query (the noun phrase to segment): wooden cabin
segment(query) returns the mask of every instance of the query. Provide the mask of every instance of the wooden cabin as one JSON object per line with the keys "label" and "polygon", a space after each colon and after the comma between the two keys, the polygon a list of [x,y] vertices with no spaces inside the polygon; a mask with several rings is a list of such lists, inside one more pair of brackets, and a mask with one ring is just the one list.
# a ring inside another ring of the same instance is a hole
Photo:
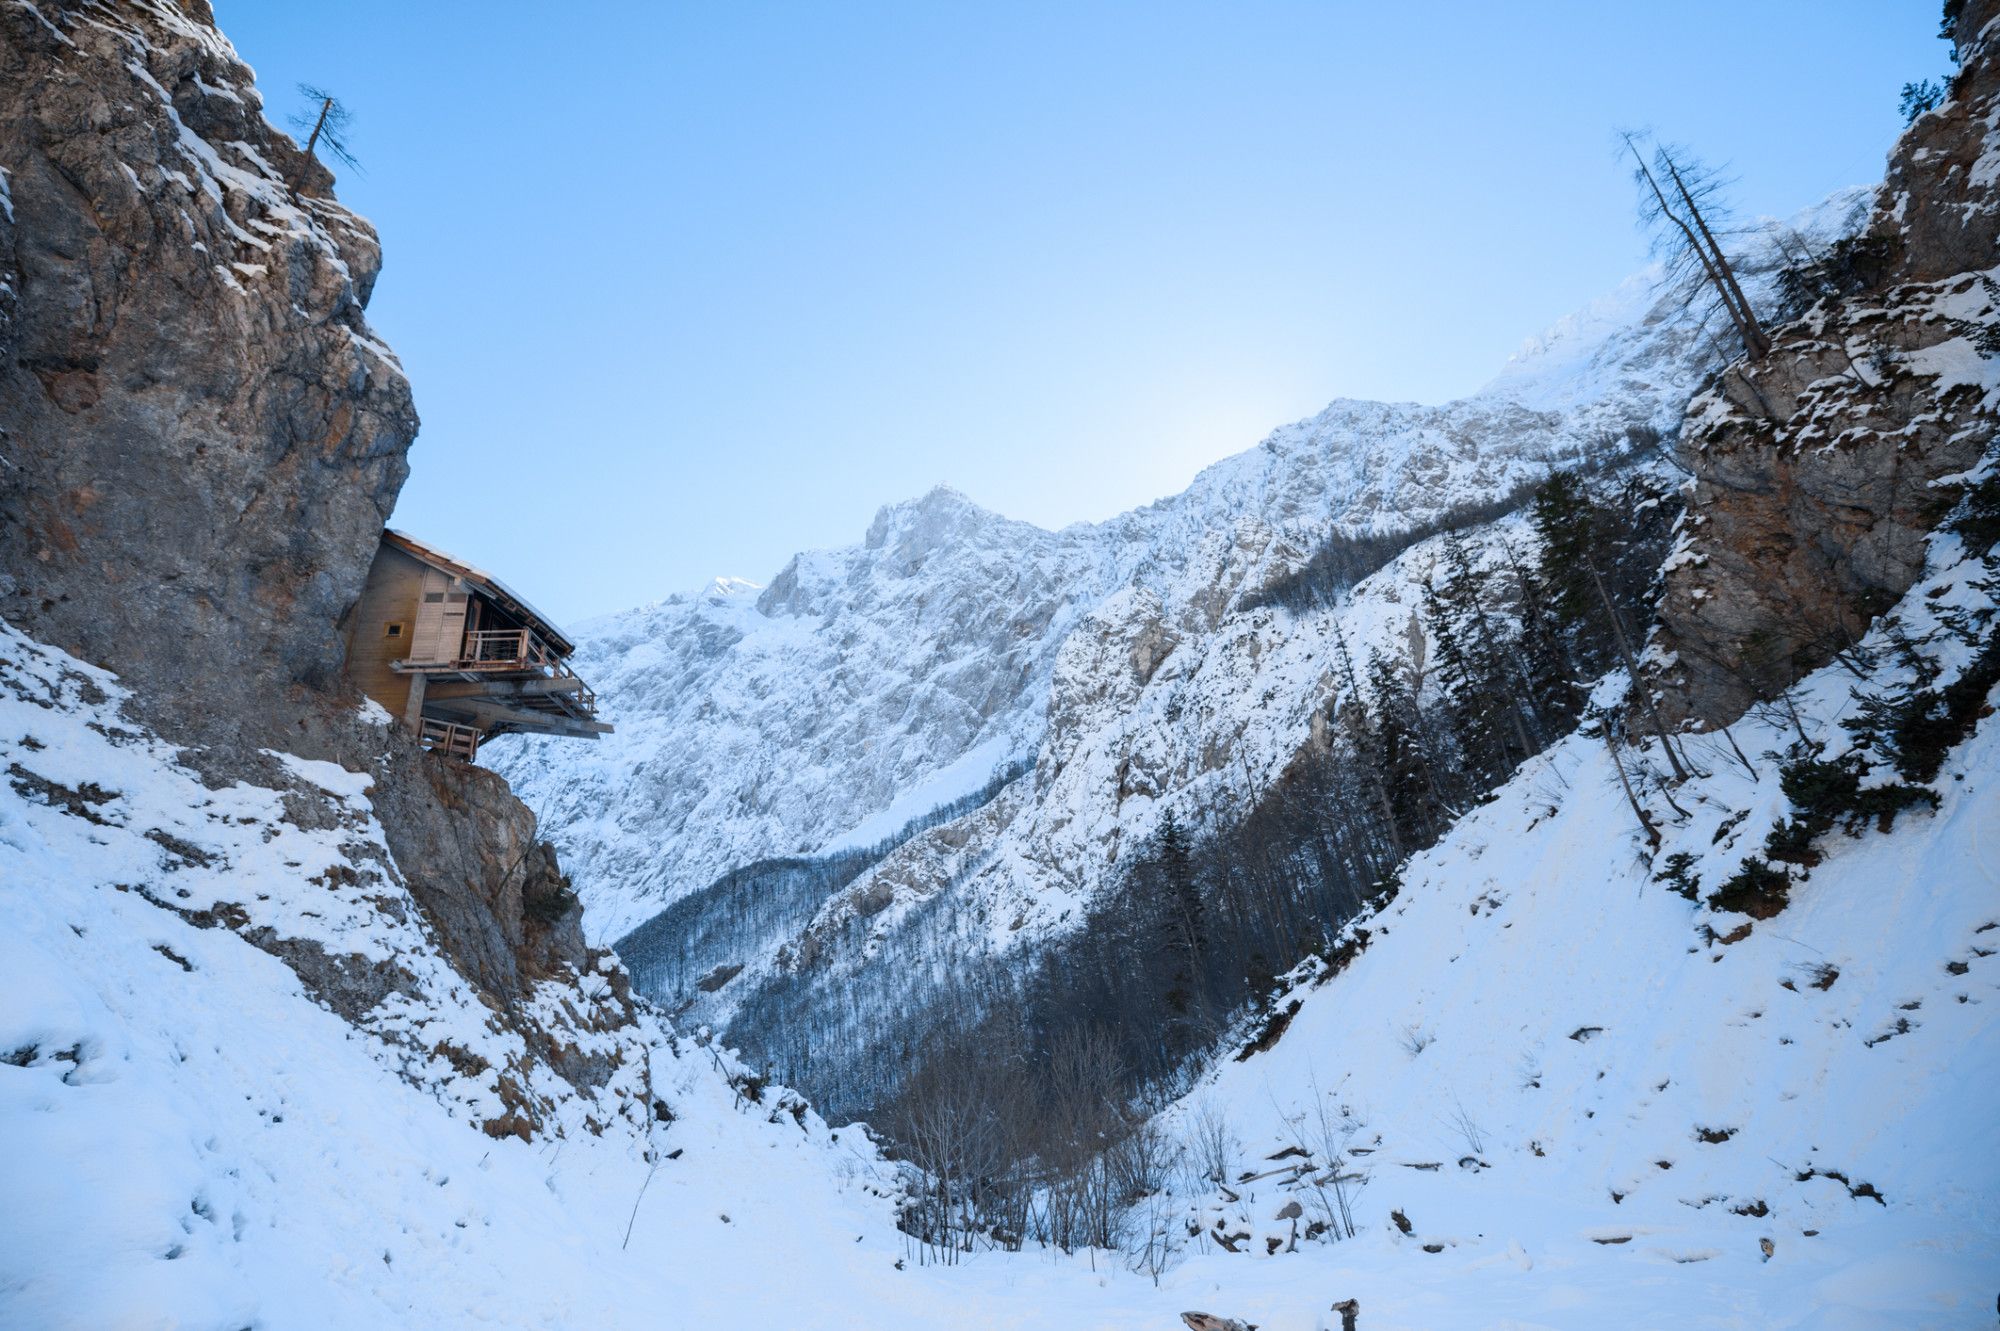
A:
{"label": "wooden cabin", "polygon": [[365,693],[415,733],[427,749],[470,762],[483,739],[507,733],[549,734],[592,739],[613,727],[596,719],[596,695],[565,663],[575,647],[552,623],[495,577],[401,533],[388,529],[383,536],[361,597],[347,618],[347,671]]}

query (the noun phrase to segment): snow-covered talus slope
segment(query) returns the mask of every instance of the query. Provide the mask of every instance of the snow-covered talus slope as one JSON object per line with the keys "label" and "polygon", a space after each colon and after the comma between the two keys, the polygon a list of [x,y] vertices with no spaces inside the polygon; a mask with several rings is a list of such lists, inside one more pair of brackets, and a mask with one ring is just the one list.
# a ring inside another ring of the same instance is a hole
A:
{"label": "snow-covered talus slope", "polygon": [[[2000,725],[1989,714],[1933,783],[1940,808],[1903,814],[1890,832],[1834,833],[1786,911],[1764,922],[1708,911],[1671,892],[1653,875],[1673,853],[1687,853],[1705,892],[1733,872],[1787,808],[1769,751],[1787,746],[1790,726],[1745,720],[1735,734],[1759,772],[1754,781],[1717,738],[1690,746],[1707,773],[1674,793],[1688,818],[1652,799],[1666,841],[1649,854],[1599,741],[1578,735],[1527,765],[1497,797],[1408,867],[1400,897],[1365,927],[1367,947],[1333,978],[1299,988],[1300,1006],[1272,1051],[1228,1062],[1170,1116],[1184,1126],[1205,1110],[1223,1115],[1242,1144],[1231,1173],[1278,1172],[1166,1212],[1238,1242],[1245,1266],[1265,1268],[1266,1238],[1293,1242],[1285,1202],[1302,1203],[1301,1229],[1323,1215],[1319,1179],[1337,1151],[1344,1171],[1365,1175],[1354,1210],[1362,1235],[1330,1250],[1339,1278],[1314,1277],[1327,1294],[1361,1298],[1364,1326],[1542,1325],[1895,1327],[1990,1325],[2000,1256]],[[1806,680],[1797,702],[1809,734],[1841,753],[1855,678],[1836,667]],[[1975,564],[1946,562],[1903,603],[1904,622],[1920,635],[1945,607],[1980,605]],[[1266,1325],[1307,1325],[1275,1285],[1225,1309]],[[1896,676],[1895,656],[1877,634],[1875,688]]]}
{"label": "snow-covered talus slope", "polygon": [[[870,1269],[893,1274],[893,1229],[865,1136],[836,1141],[800,1102],[769,1089],[752,1105],[729,1085],[732,1064],[674,1038],[626,1000],[624,976],[606,953],[594,973],[547,981],[505,1018],[452,970],[401,882],[372,816],[365,776],[272,753],[269,785],[206,786],[167,745],[132,725],[113,677],[0,627],[0,1170],[8,1195],[0,1228],[0,1327],[332,1327],[633,1325],[659,1308],[676,1324],[715,1324],[758,1301],[759,1249],[775,1245],[803,1259],[872,1238]],[[604,1074],[595,1090],[566,1082],[522,1033],[529,1028]],[[648,1151],[660,1161],[623,1258],[620,1243],[649,1170]]]}
{"label": "snow-covered talus slope", "polygon": [[[1710,340],[1689,327],[1643,276],[1533,342],[1479,395],[1441,406],[1342,401],[1202,473],[1185,493],[1103,523],[1049,532],[989,514],[947,489],[881,511],[861,546],[799,555],[766,590],[737,580],[582,627],[578,661],[620,729],[593,747],[520,740],[492,746],[488,759],[543,816],[587,903],[594,936],[614,939],[664,905],[730,870],[761,859],[876,838],[925,808],[977,788],[1005,759],[1034,756],[1050,738],[1053,682],[1068,668],[1073,696],[1112,697],[1131,690],[1111,656],[1093,665],[1074,633],[1146,636],[1148,664],[1221,630],[1241,598],[1290,572],[1330,535],[1406,530],[1466,505],[1490,502],[1562,462],[1597,454],[1635,425],[1670,430],[1710,362]],[[1866,207],[1866,191],[1848,191],[1796,223],[1824,237],[1851,228]],[[1059,885],[1090,887],[1108,859],[1098,845],[1045,867]],[[1768,277],[1768,251],[1749,263]],[[1255,700],[1225,701],[1236,717]]]}

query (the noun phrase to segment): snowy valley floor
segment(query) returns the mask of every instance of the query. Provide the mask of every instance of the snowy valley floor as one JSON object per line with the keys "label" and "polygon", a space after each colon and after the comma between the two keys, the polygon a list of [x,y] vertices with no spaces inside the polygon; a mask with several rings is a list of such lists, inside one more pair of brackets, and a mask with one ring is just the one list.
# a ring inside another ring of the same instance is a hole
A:
{"label": "snowy valley floor", "polygon": [[[476,1092],[441,1074],[427,1091],[390,1071],[404,1053],[310,1001],[292,970],[225,929],[200,929],[119,884],[200,880],[192,859],[146,831],[213,848],[288,933],[422,951],[310,876],[369,829],[365,797],[333,772],[305,773],[355,809],[345,834],[286,829],[273,791],[206,791],[159,743],[117,727],[115,682],[9,633],[0,646],[0,762],[15,774],[0,792],[0,1169],[9,1195],[0,1238],[0,1327],[865,1327],[1174,1328],[1183,1309],[1205,1309],[1279,1331],[1336,1326],[1335,1299],[1359,1298],[1362,1328],[1991,1327],[2000,1276],[2000,727],[1990,716],[1945,765],[1938,813],[1904,814],[1892,832],[1838,835],[1784,913],[1726,946],[1701,935],[1702,912],[1655,881],[1601,745],[1575,737],[1541,757],[1415,864],[1350,967],[1313,988],[1271,1052],[1221,1064],[1168,1118],[1184,1127],[1208,1104],[1241,1142],[1238,1169],[1257,1173],[1279,1151],[1345,1145],[1366,1172],[1355,1239],[1266,1256],[1266,1236],[1290,1243],[1288,1175],[1165,1202],[1153,1215],[1182,1247],[1157,1285],[1118,1256],[977,1253],[951,1269],[921,1265],[890,1221],[891,1176],[861,1136],[740,1103],[705,1052],[686,1043],[658,1075],[678,1118],[655,1133],[668,1159],[650,1175],[633,1132],[533,1143],[485,1138],[465,1118]],[[1660,855],[1687,850],[1706,888],[1731,872],[1784,808],[1770,759],[1783,734],[1748,721],[1735,729],[1759,780],[1707,740]],[[1852,680],[1829,669],[1800,690],[1808,727],[1835,739]],[[396,1018],[419,1035],[477,1023],[442,1006]],[[1945,572],[1904,602],[1949,604],[1964,577]],[[1253,1236],[1231,1255],[1206,1237],[1216,1227]],[[425,990],[448,1006],[449,976]]]}

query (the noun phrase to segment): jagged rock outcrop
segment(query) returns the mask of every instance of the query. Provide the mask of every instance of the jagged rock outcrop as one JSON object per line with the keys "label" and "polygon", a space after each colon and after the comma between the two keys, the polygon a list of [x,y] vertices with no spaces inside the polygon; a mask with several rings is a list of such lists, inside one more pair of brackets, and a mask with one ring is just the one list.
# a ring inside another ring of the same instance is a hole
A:
{"label": "jagged rock outcrop", "polygon": [[[404,372],[364,319],[382,256],[373,228],[334,201],[328,172],[265,122],[253,79],[202,3],[0,6],[0,615],[35,638],[118,675],[136,720],[184,749],[180,759],[213,787],[272,783],[270,750],[333,762],[371,777],[370,803],[403,879],[451,963],[553,1068],[586,1080],[603,1077],[540,1026],[523,1005],[539,981],[592,969],[575,898],[528,811],[493,773],[435,760],[367,714],[342,674],[341,616],[357,598],[406,470],[417,419]],[[330,1002],[365,1008],[371,989],[320,989]],[[323,964],[268,937],[258,941],[302,970]]]}
{"label": "jagged rock outcrop", "polygon": [[1683,538],[1668,566],[1654,655],[1664,710],[1673,721],[1724,725],[1858,640],[1867,624],[1911,586],[1923,568],[1926,538],[1954,497],[1941,483],[1972,466],[2000,429],[2000,383],[1992,331],[2000,321],[2000,287],[1994,284],[2000,252],[2000,25],[1993,0],[1970,0],[1954,18],[1962,66],[1946,104],[1919,119],[1897,144],[1867,232],[1831,255],[1820,276],[1838,289],[1775,333],[1768,356],[1731,365],[1690,408],[1681,450],[1695,476]]}

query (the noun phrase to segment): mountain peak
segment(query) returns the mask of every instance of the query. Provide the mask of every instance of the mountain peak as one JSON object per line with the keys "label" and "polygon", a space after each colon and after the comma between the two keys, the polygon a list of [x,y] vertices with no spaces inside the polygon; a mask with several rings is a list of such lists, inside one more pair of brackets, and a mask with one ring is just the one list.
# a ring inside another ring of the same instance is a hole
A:
{"label": "mountain peak", "polygon": [[893,545],[907,558],[932,552],[972,531],[1008,520],[982,507],[951,486],[939,483],[917,498],[886,505],[874,516],[864,542],[866,549],[879,550]]}

